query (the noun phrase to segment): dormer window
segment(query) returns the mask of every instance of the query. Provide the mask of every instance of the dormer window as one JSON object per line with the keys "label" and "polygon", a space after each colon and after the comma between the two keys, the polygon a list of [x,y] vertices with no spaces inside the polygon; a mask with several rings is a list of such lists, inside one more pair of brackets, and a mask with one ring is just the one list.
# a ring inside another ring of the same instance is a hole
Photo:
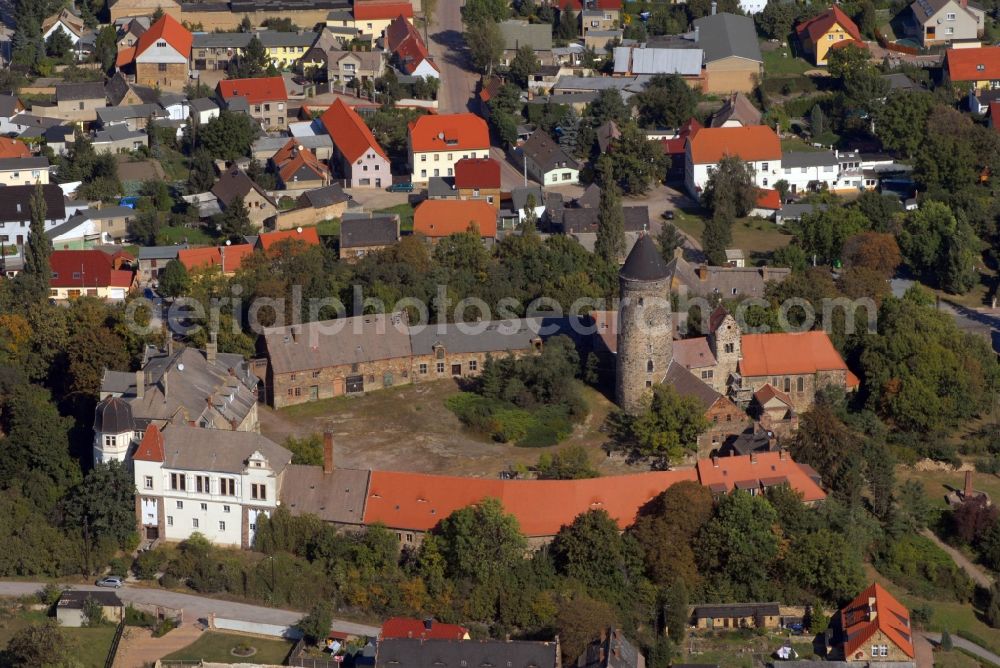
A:
{"label": "dormer window", "polygon": [[157,40],[156,46],[159,48],[164,48],[167,46],[167,42],[163,40],[159,40],[158,42]]}
{"label": "dormer window", "polygon": [[977,71],[985,71],[985,65],[983,64],[978,64],[976,67]]}

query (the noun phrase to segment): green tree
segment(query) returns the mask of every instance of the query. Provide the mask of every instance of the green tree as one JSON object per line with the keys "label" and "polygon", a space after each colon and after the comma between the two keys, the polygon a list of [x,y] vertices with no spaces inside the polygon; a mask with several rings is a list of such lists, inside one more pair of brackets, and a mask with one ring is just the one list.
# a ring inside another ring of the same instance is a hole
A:
{"label": "green tree", "polygon": [[605,601],[593,598],[585,594],[580,593],[562,598],[559,603],[554,627],[559,635],[562,657],[564,665],[571,665],[586,649],[588,644],[599,637],[601,633],[612,627],[617,626],[617,616],[611,605]]}
{"label": "green tree", "polygon": [[596,598],[617,603],[620,609],[633,597],[640,584],[643,569],[642,558],[638,546],[629,535],[622,535],[616,522],[605,510],[591,510],[576,517],[572,524],[562,527],[554,539],[550,549],[557,571],[583,584],[590,595]]}
{"label": "green tree", "polygon": [[211,155],[208,150],[203,149],[199,149],[194,152],[191,162],[191,168],[189,174],[188,183],[193,192],[200,193],[209,191],[213,186],[216,180],[215,168]]}
{"label": "green tree", "polygon": [[647,575],[657,586],[668,587],[679,579],[685,582],[687,590],[694,591],[701,582],[692,545],[695,538],[712,517],[714,504],[711,494],[708,489],[694,481],[685,481],[673,485],[640,510],[635,522],[629,529],[639,544],[644,554]]}
{"label": "green tree", "polygon": [[307,642],[311,644],[316,645],[326,639],[330,632],[333,618],[333,610],[331,604],[327,601],[321,601],[314,606],[307,615],[298,622],[296,626],[302,633]]}
{"label": "green tree", "polygon": [[41,623],[29,625],[15,632],[8,642],[6,650],[6,656],[13,666],[62,666],[71,660],[68,643],[63,633],[54,619],[49,619]]}
{"label": "green tree", "polygon": [[515,517],[505,513],[499,500],[487,498],[478,504],[457,510],[442,521],[438,531],[440,549],[450,575],[457,578],[465,578],[484,583],[508,572],[523,559],[527,544]]}
{"label": "green tree", "polygon": [[883,105],[877,109],[874,120],[875,133],[886,149],[898,152],[905,157],[915,156],[923,141],[928,120],[933,104],[933,98],[930,93],[915,91],[902,91],[891,94]]}
{"label": "green tree", "polygon": [[684,237],[672,223],[664,223],[657,235],[657,240],[659,244],[662,256],[668,262],[674,259],[675,250],[683,247],[685,241]]}
{"label": "green tree", "polygon": [[710,218],[706,223],[702,239],[703,250],[712,264],[718,266],[724,265],[727,260],[725,250],[730,247],[732,240],[732,228],[735,222],[732,215],[723,211],[719,211]]}
{"label": "green tree", "polygon": [[934,520],[936,513],[935,504],[928,498],[923,484],[916,480],[907,480],[901,485],[898,496],[899,507],[903,517],[907,522],[909,531],[919,531],[926,527]]}
{"label": "green tree", "polygon": [[232,112],[228,110],[223,110],[218,117],[212,118],[206,125],[199,127],[198,140],[198,147],[206,150],[209,156],[224,160],[232,160],[249,155],[252,142],[258,137],[260,131],[253,120],[246,114]]}
{"label": "green tree", "polygon": [[870,223],[861,212],[854,208],[832,206],[805,214],[794,228],[796,236],[807,257],[821,264],[832,264],[841,259],[844,244],[847,239],[869,229]]}
{"label": "green tree", "polygon": [[876,8],[872,0],[861,0],[858,11],[855,17],[855,20],[860,31],[864,36],[870,39],[874,39],[877,20]]}
{"label": "green tree", "polygon": [[227,73],[228,77],[232,79],[255,78],[269,76],[274,69],[272,64],[270,55],[257,35],[253,35],[243,52],[231,61]]}
{"label": "green tree", "polygon": [[698,94],[678,75],[656,75],[649,80],[644,90],[635,97],[639,117],[644,126],[653,128],[678,127],[694,116],[698,100]]}
{"label": "green tree", "polygon": [[677,461],[686,453],[696,449],[697,437],[708,428],[709,424],[704,415],[704,409],[693,397],[681,395],[671,385],[661,384],[654,387],[646,410],[637,416],[625,419],[627,426],[623,433],[619,433],[618,438],[635,444],[639,452],[646,456],[659,456],[671,461]]}
{"label": "green tree", "polygon": [[285,440],[284,447],[292,453],[292,464],[301,465],[322,466],[324,463],[324,446],[323,437],[318,434],[314,433],[300,438],[290,436]]}
{"label": "green tree", "polygon": [[94,56],[97,61],[100,62],[102,71],[109,72],[115,63],[117,51],[117,34],[113,25],[107,25],[101,27],[98,31],[95,41]]}
{"label": "green tree", "polygon": [[617,187],[613,183],[602,188],[599,207],[598,227],[594,250],[595,254],[607,262],[617,265],[625,258],[626,244],[624,224],[624,213]]}
{"label": "green tree", "polygon": [[36,185],[30,201],[30,212],[29,235],[24,250],[24,262],[22,271],[17,275],[16,284],[18,293],[25,304],[37,304],[47,299],[49,294],[49,285],[52,274],[50,260],[52,249],[52,242],[45,233],[45,220],[48,213],[42,185]]}
{"label": "green tree", "polygon": [[963,294],[972,288],[980,279],[975,265],[979,255],[981,243],[970,226],[964,221],[957,220],[947,206],[938,202],[927,202],[920,209],[908,213],[903,222],[903,228],[899,236],[899,244],[909,265],[927,280],[953,294]]}
{"label": "green tree", "polygon": [[571,444],[554,453],[543,453],[539,458],[536,468],[539,479],[572,480],[598,477],[599,473],[591,464],[587,450],[583,446],[576,444]]}
{"label": "green tree", "polygon": [[666,590],[664,604],[664,625],[671,640],[676,644],[681,644],[684,639],[686,630],[689,622],[688,593],[687,587],[683,578],[677,578],[671,586]]}
{"label": "green tree", "polygon": [[717,167],[709,170],[709,175],[702,196],[702,204],[714,213],[719,212],[730,217],[744,217],[754,208],[757,198],[757,188],[755,184],[753,167],[736,156],[725,156],[719,163]]}
{"label": "green tree", "polygon": [[863,586],[864,576],[860,551],[841,534],[822,528],[814,532],[795,535],[782,565],[786,581],[802,587],[827,601],[835,602],[849,598]]}
{"label": "green tree", "polygon": [[776,531],[777,517],[772,505],[763,497],[738,492],[723,497],[717,506],[715,519],[706,525],[696,541],[700,570],[708,575],[716,587],[720,587],[736,600],[768,599],[773,586],[770,576],[771,570],[780,553],[780,534]]}
{"label": "green tree", "polygon": [[191,284],[190,277],[186,268],[180,261],[174,259],[169,261],[161,272],[158,277],[158,284],[160,292],[164,295],[170,297],[175,297],[182,296],[187,294]]}
{"label": "green tree", "polygon": [[555,36],[558,40],[567,41],[575,39],[579,33],[578,22],[574,15],[571,11],[564,10],[560,10],[559,15],[558,22],[555,28]]}
{"label": "green tree", "polygon": [[954,646],[953,641],[949,632],[946,628],[941,634],[940,646],[943,651],[949,652],[953,650]]}
{"label": "green tree", "polygon": [[220,232],[225,238],[236,241],[254,232],[254,228],[251,222],[248,209],[243,198],[238,196],[228,203],[218,220]]}
{"label": "green tree", "polygon": [[523,89],[527,89],[529,78],[541,68],[541,63],[535,53],[533,46],[529,44],[525,44],[520,46],[510,64],[508,72],[510,76],[517,85]]}
{"label": "green tree", "polygon": [[53,32],[46,41],[45,46],[45,50],[47,55],[53,58],[60,59],[64,58],[68,54],[72,55],[73,44],[70,38],[61,28]]}
{"label": "green tree", "polygon": [[799,429],[791,450],[796,461],[808,464],[817,470],[834,497],[849,506],[859,503],[863,489],[863,436],[850,429],[840,418],[829,404],[818,401],[811,410],[802,414]]}
{"label": "green tree", "polygon": [[815,104],[812,109],[809,117],[811,134],[814,138],[824,134],[826,130],[826,119],[822,108],[819,104]]}
{"label": "green tree", "polygon": [[761,13],[754,16],[754,20],[762,33],[767,37],[784,41],[790,34],[793,26],[798,19],[800,10],[796,5],[788,3],[772,3],[768,2]]}
{"label": "green tree", "polygon": [[488,76],[492,75],[493,69],[500,60],[504,49],[504,39],[497,23],[489,21],[475,22],[466,30],[465,37],[475,68]]}
{"label": "green tree", "polygon": [[597,127],[608,121],[614,121],[621,128],[630,118],[629,106],[625,103],[619,91],[614,88],[600,90],[596,100],[589,104],[586,111],[586,115],[592,126]]}
{"label": "green tree", "polygon": [[[124,549],[128,548],[135,539],[135,502],[134,498],[135,484],[127,467],[116,461],[96,464],[83,481],[72,488],[63,501],[64,524],[67,529],[80,531],[89,555],[90,547],[95,547],[103,541],[108,540],[118,547]],[[92,570],[101,564],[89,564]]]}
{"label": "green tree", "polygon": [[139,244],[145,246],[151,246],[156,244],[156,239],[160,232],[161,226],[159,216],[153,211],[142,211],[128,223],[128,232],[130,237]]}
{"label": "green tree", "polygon": [[633,121],[620,126],[622,136],[617,140],[615,151],[602,155],[598,162],[597,171],[601,185],[616,184],[626,195],[641,195],[647,192],[653,184],[664,179],[668,165],[668,159],[657,142],[650,141]]}
{"label": "green tree", "polygon": [[509,3],[504,0],[466,0],[462,8],[462,16],[466,26],[470,27],[487,23],[497,24],[509,18],[511,10]]}
{"label": "green tree", "polygon": [[989,588],[988,601],[985,610],[985,620],[990,627],[995,628],[1000,628],[1000,586],[995,583]]}

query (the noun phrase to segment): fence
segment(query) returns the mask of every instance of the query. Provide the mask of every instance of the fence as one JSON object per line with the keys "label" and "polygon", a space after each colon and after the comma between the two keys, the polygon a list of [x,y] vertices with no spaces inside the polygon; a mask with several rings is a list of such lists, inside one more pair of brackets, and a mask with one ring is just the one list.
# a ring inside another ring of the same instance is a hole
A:
{"label": "fence", "polygon": [[880,29],[876,28],[875,33],[876,40],[881,47],[888,50],[908,55],[916,55],[920,54],[920,50],[916,48],[903,46],[890,41],[881,31]]}
{"label": "fence", "polygon": [[300,656],[304,653],[305,643],[304,639],[299,639],[290,653],[287,662],[289,666],[294,666],[300,668],[341,668],[342,663],[332,659],[324,659]]}
{"label": "fence", "polygon": [[119,622],[104,665],[105,668],[109,668],[113,665],[125,627],[124,617],[121,622]]}
{"label": "fence", "polygon": [[263,636],[276,637],[292,640],[297,640],[301,638],[301,631],[293,626],[259,623],[217,617],[213,615],[209,620],[209,626],[213,629],[224,630]]}

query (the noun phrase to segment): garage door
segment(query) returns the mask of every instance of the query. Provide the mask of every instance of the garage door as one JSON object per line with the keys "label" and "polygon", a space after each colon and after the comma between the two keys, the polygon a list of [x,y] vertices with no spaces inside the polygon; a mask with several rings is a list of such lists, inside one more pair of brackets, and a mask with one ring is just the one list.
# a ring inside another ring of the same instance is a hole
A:
{"label": "garage door", "polygon": [[346,377],[346,389],[347,393],[360,393],[364,391],[364,381],[362,375],[356,375]]}

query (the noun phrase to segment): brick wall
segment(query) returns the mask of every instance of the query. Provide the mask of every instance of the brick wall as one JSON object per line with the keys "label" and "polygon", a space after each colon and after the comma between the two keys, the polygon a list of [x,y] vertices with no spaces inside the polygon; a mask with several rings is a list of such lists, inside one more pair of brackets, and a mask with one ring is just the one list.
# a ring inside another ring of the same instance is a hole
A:
{"label": "brick wall", "polygon": [[136,83],[152,87],[158,87],[162,89],[177,92],[181,91],[188,82],[189,76],[187,63],[166,63],[166,69],[161,71],[159,63],[136,63]]}
{"label": "brick wall", "polygon": [[361,376],[363,380],[363,393],[390,386],[410,384],[410,357],[405,357],[359,364],[356,368],[351,365],[342,365],[320,369],[281,374],[271,374],[270,392],[273,406],[277,408],[308,402],[312,400],[332,398],[347,393],[347,378]]}

